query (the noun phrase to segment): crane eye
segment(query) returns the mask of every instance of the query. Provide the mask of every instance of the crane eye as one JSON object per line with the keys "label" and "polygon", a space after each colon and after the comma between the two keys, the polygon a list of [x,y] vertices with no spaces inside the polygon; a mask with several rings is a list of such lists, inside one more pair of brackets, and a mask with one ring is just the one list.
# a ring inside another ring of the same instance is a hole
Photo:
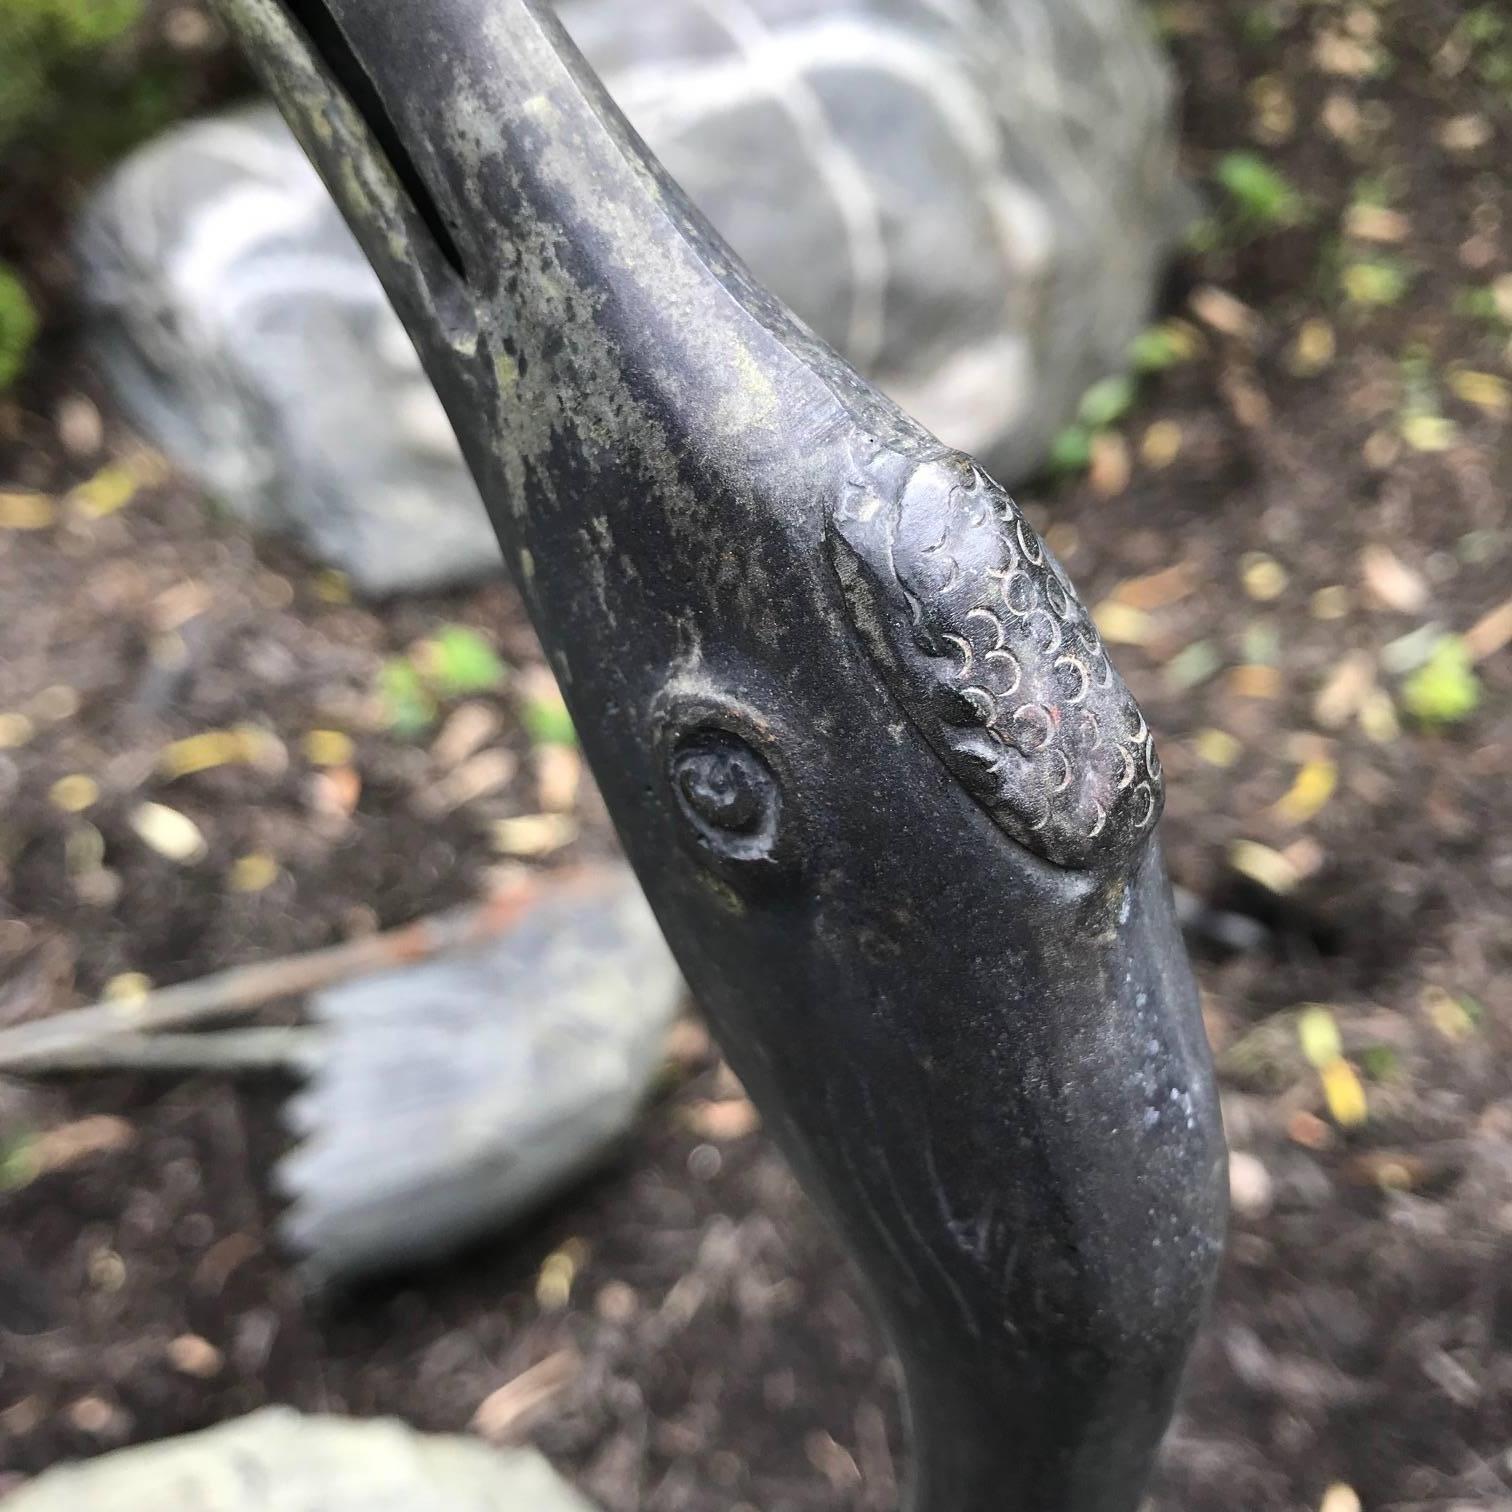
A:
{"label": "crane eye", "polygon": [[664,721],[663,765],[686,845],[703,864],[731,882],[753,882],[788,872],[792,861],[783,783],[776,760],[760,747],[771,745],[771,729],[747,711],[724,701],[703,697],[678,700]]}

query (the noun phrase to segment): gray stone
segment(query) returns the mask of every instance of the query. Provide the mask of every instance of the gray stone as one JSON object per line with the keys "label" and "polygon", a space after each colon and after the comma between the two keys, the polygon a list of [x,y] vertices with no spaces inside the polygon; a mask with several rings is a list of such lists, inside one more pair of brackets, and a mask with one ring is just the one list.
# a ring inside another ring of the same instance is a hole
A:
{"label": "gray stone", "polygon": [[[1119,367],[1147,315],[1162,260],[1181,225],[1183,201],[1175,169],[1170,76],[1132,0],[652,0],[562,0],[561,15],[638,130],[754,271],[807,322],[942,438],[984,457],[1008,485],[1033,471],[1091,383]],[[180,127],[127,162],[91,206],[81,240],[103,364],[137,421],[235,512],[257,526],[285,528],[371,593],[463,581],[499,570],[497,550],[436,401],[374,278],[286,129],[269,108]]]}
{"label": "gray stone", "polygon": [[323,1049],[310,1084],[286,1105],[285,1117],[301,1143],[278,1166],[274,1180],[292,1200],[281,1221],[282,1238],[315,1284],[435,1259],[533,1210],[595,1164],[631,1126],[662,1061],[665,1036],[685,989],[662,935],[628,866],[618,865],[553,883],[512,928],[482,946],[329,988],[311,998],[309,1014],[322,1031]]}
{"label": "gray stone", "polygon": [[569,1487],[536,1452],[524,1449],[499,1451],[465,1438],[422,1435],[393,1420],[354,1421],[271,1408],[195,1434],[106,1454],[87,1463],[52,1469],[5,1497],[6,1512],[589,1512],[594,1507]]}

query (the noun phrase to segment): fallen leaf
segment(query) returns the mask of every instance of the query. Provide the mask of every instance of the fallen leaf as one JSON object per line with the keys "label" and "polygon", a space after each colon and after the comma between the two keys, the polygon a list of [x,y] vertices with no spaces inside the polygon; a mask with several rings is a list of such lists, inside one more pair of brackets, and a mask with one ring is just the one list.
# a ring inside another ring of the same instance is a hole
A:
{"label": "fallen leaf", "polygon": [[1351,596],[1349,590],[1341,585],[1331,585],[1320,589],[1314,593],[1310,602],[1310,609],[1313,617],[1321,621],[1332,621],[1340,619],[1347,615],[1351,606]]}
{"label": "fallen leaf", "polygon": [[1183,446],[1183,433],[1179,424],[1171,420],[1161,420],[1151,424],[1146,431],[1141,442],[1140,455],[1145,464],[1155,470],[1164,469],[1176,460]]}
{"label": "fallen leaf", "polygon": [[0,713],[0,750],[17,748],[29,743],[35,734],[35,726],[27,716],[14,712]]}
{"label": "fallen leaf", "polygon": [[1270,602],[1280,597],[1285,590],[1289,580],[1287,572],[1273,557],[1261,552],[1250,552],[1241,559],[1241,579],[1247,595],[1258,602]]}
{"label": "fallen leaf", "polygon": [[249,726],[232,729],[211,729],[170,743],[158,754],[158,769],[166,778],[175,779],[232,764],[252,763],[257,751],[257,741]]}
{"label": "fallen leaf", "polygon": [[1329,1112],[1341,1128],[1355,1128],[1365,1123],[1368,1115],[1367,1099],[1363,1084],[1353,1066],[1347,1060],[1337,1058],[1319,1068],[1319,1075]]}
{"label": "fallen leaf", "polygon": [[1462,642],[1472,662],[1480,662],[1506,647],[1512,640],[1512,598],[1480,618],[1462,638]]}
{"label": "fallen leaf", "polygon": [[568,1305],[577,1273],[588,1257],[588,1247],[582,1239],[574,1238],[568,1240],[545,1258],[538,1273],[535,1290],[537,1303],[545,1311],[560,1311]]}
{"label": "fallen leaf", "polygon": [[1403,438],[1415,451],[1425,454],[1441,453],[1452,448],[1458,436],[1458,428],[1453,420],[1437,414],[1412,414],[1401,420],[1400,429]]}
{"label": "fallen leaf", "polygon": [[317,729],[308,732],[303,739],[302,746],[306,759],[313,765],[320,767],[342,767],[351,763],[355,753],[354,743],[349,735],[339,730]]}
{"label": "fallen leaf", "polygon": [[1287,1135],[1292,1142],[1315,1151],[1328,1150],[1337,1140],[1333,1130],[1326,1122],[1307,1110],[1297,1110],[1287,1122]]}
{"label": "fallen leaf", "polygon": [[1327,804],[1336,790],[1338,774],[1335,763],[1325,759],[1315,759],[1307,762],[1300,768],[1290,789],[1273,807],[1272,812],[1281,822],[1294,825],[1305,823],[1317,815]]}
{"label": "fallen leaf", "polygon": [[1228,851],[1229,864],[1238,872],[1278,896],[1283,896],[1294,890],[1301,879],[1296,867],[1278,851],[1257,842],[1241,839],[1231,842]]}
{"label": "fallen leaf", "polygon": [[250,894],[263,891],[277,879],[279,868],[276,858],[267,852],[253,852],[240,857],[234,862],[229,875],[229,884],[233,891]]}
{"label": "fallen leaf", "polygon": [[502,790],[512,781],[518,770],[518,760],[514,753],[500,747],[477,752],[447,774],[423,795],[423,807],[431,812],[446,813]]}
{"label": "fallen leaf", "polygon": [[208,852],[208,845],[203,834],[194,821],[180,811],[159,803],[147,802],[137,806],[129,816],[130,825],[143,843],[165,858],[180,864],[193,864],[204,859]]}
{"label": "fallen leaf", "polygon": [[1345,229],[1348,235],[1360,240],[1384,244],[1392,244],[1404,242],[1411,233],[1411,223],[1407,216],[1400,212],[1382,206],[1367,204],[1357,204],[1351,207],[1345,219]]}
{"label": "fallen leaf", "polygon": [[1343,727],[1357,714],[1366,696],[1375,685],[1376,667],[1374,658],[1366,651],[1355,651],[1346,655],[1336,666],[1314,700],[1313,715],[1316,722],[1325,729],[1335,730]]}
{"label": "fallen leaf", "polygon": [[584,767],[576,747],[557,744],[542,744],[535,749],[532,759],[535,772],[538,801],[542,809],[549,812],[569,812],[576,806]]}
{"label": "fallen leaf", "polygon": [[1192,293],[1189,303],[1193,311],[1202,322],[1222,334],[1241,340],[1250,340],[1258,335],[1261,323],[1255,311],[1231,294],[1213,285],[1204,285]]}
{"label": "fallen leaf", "polygon": [[1424,578],[1408,567],[1387,547],[1376,542],[1364,547],[1360,561],[1362,574],[1366,587],[1383,606],[1404,614],[1417,614],[1427,605],[1429,590]]}
{"label": "fallen leaf", "polygon": [[1224,731],[1214,728],[1206,728],[1198,732],[1195,742],[1196,754],[1207,764],[1223,769],[1231,768],[1242,753],[1243,747],[1236,738]]}
{"label": "fallen leaf", "polygon": [[1497,375],[1473,370],[1459,369],[1449,375],[1449,386],[1458,397],[1486,413],[1498,418],[1504,418],[1512,413],[1512,385]]}
{"label": "fallen leaf", "polygon": [[1154,637],[1156,626],[1150,615],[1114,598],[1102,600],[1092,611],[1095,625],[1102,638],[1112,644],[1145,645]]}
{"label": "fallen leaf", "polygon": [[1215,647],[1209,641],[1198,641],[1184,648],[1169,660],[1163,669],[1163,679],[1167,687],[1174,692],[1186,692],[1211,678],[1222,665],[1221,657]]}
{"label": "fallen leaf", "polygon": [[122,1118],[102,1114],[91,1116],[53,1128],[38,1135],[27,1145],[27,1158],[36,1174],[40,1175],[62,1170],[93,1156],[118,1152],[131,1146],[137,1137],[132,1126]]}
{"label": "fallen leaf", "polygon": [[1306,1007],[1298,1017],[1298,1039],[1305,1058],[1316,1070],[1343,1056],[1342,1042],[1335,1017],[1326,1006],[1314,1004]]}
{"label": "fallen leaf", "polygon": [[1375,73],[1379,60],[1378,50],[1340,31],[1322,30],[1316,38],[1313,51],[1314,64],[1325,74],[1356,79],[1367,78]]}
{"label": "fallen leaf", "polygon": [[1094,436],[1091,445],[1088,478],[1093,490],[1103,498],[1116,497],[1127,489],[1131,476],[1131,464],[1128,446],[1122,435],[1114,431],[1103,431]]}
{"label": "fallen leaf", "polygon": [[568,845],[578,836],[579,824],[575,818],[564,814],[543,813],[496,820],[491,830],[495,850],[510,856],[530,857],[547,855]]}
{"label": "fallen leaf", "polygon": [[224,1362],[222,1352],[202,1336],[184,1333],[170,1341],[166,1349],[166,1355],[171,1366],[181,1373],[202,1380],[211,1379],[221,1371]]}
{"label": "fallen leaf", "polygon": [[1319,1506],[1319,1512],[1361,1512],[1361,1501],[1354,1489],[1346,1483],[1338,1482],[1330,1485],[1325,1491]]}
{"label": "fallen leaf", "polygon": [[495,707],[479,702],[468,702],[459,706],[446,720],[431,747],[431,757],[439,768],[448,769],[458,766],[488,743],[502,727],[502,716]]}
{"label": "fallen leaf", "polygon": [[1465,641],[1456,636],[1443,636],[1427,661],[1405,681],[1402,687],[1403,706],[1419,721],[1428,725],[1445,725],[1457,723],[1469,717],[1479,706],[1482,692]]}
{"label": "fallen leaf", "polygon": [[504,1443],[530,1418],[571,1384],[581,1368],[581,1358],[572,1350],[560,1350],[548,1356],[487,1395],[474,1412],[470,1426],[473,1432],[491,1443]]}
{"label": "fallen leaf", "polygon": [[1476,1018],[1466,1006],[1464,1001],[1436,984],[1424,988],[1420,1000],[1423,1011],[1436,1031],[1451,1042],[1461,1042],[1474,1035],[1477,1028]]}
{"label": "fallen leaf", "polygon": [[743,1138],[755,1132],[761,1125],[760,1114],[748,1098],[739,1097],[718,1101],[704,1101],[696,1103],[685,1110],[684,1121],[687,1127],[700,1137],[721,1142]]}
{"label": "fallen leaf", "polygon": [[79,813],[94,805],[100,798],[100,789],[97,782],[86,774],[69,774],[54,782],[49,791],[50,800],[55,807],[66,813]]}
{"label": "fallen leaf", "polygon": [[1485,115],[1470,113],[1454,117],[1442,124],[1437,134],[1439,143],[1448,151],[1459,153],[1475,152],[1490,142],[1494,134],[1492,124]]}
{"label": "fallen leaf", "polygon": [[1432,1174],[1432,1167],[1427,1160],[1407,1152],[1387,1150],[1364,1151],[1345,1166],[1345,1172],[1353,1182],[1389,1191],[1410,1191],[1422,1185]]}
{"label": "fallen leaf", "polygon": [[1320,318],[1306,320],[1298,331],[1289,351],[1288,366],[1293,374],[1300,377],[1314,376],[1325,369],[1334,361],[1337,345],[1334,329],[1327,321]]}
{"label": "fallen leaf", "polygon": [[1282,689],[1282,678],[1278,669],[1272,666],[1251,664],[1233,667],[1228,674],[1227,685],[1230,691],[1237,696],[1268,700],[1278,698]]}
{"label": "fallen leaf", "polygon": [[131,502],[139,492],[142,480],[133,468],[123,463],[110,463],[68,493],[66,502],[87,519],[99,519],[116,512]]}
{"label": "fallen leaf", "polygon": [[57,516],[56,506],[51,498],[39,492],[22,490],[0,492],[0,529],[27,531],[45,529],[55,524]]}
{"label": "fallen leaf", "polygon": [[1195,586],[1195,572],[1189,563],[1182,562],[1156,572],[1123,581],[1116,585],[1109,597],[1111,601],[1142,611],[1150,611],[1178,602],[1190,594]]}
{"label": "fallen leaf", "polygon": [[1374,744],[1387,745],[1399,738],[1401,729],[1394,702],[1388,692],[1376,686],[1364,695],[1359,711],[1359,723],[1362,731]]}
{"label": "fallen leaf", "polygon": [[363,780],[357,770],[350,766],[341,766],[320,771],[314,774],[310,789],[311,798],[317,811],[332,818],[347,819],[354,813],[360,800]]}

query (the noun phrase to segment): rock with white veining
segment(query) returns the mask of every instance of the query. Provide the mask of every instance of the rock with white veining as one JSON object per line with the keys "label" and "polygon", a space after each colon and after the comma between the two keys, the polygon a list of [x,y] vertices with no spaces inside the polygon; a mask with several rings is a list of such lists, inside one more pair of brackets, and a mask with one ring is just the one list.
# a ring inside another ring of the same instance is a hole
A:
{"label": "rock with white veining", "polygon": [[[1182,224],[1168,68],[1148,34],[1138,0],[647,0],[561,0],[562,17],[640,133],[756,274],[814,328],[947,442],[979,455],[1010,486],[1036,467],[1092,382],[1117,368],[1146,318],[1163,259]],[[99,351],[122,400],[144,429],[243,519],[292,534],[370,593],[430,587],[498,572],[498,552],[445,420],[370,270],[297,146],[269,107],[182,126],[128,161],[91,206],[81,240]]]}
{"label": "rock with white veining", "polygon": [[86,1463],[60,1466],[25,1484],[5,1498],[6,1512],[590,1512],[594,1507],[564,1482],[538,1453],[524,1449],[499,1451],[471,1439],[420,1434],[393,1420],[356,1421],[327,1416],[305,1416],[286,1408],[270,1408],[201,1432],[103,1455]]}

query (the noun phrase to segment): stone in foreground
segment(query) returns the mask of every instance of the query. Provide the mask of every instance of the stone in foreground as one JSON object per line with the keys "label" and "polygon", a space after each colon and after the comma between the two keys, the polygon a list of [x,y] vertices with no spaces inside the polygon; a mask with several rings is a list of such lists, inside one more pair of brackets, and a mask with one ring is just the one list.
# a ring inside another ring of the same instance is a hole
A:
{"label": "stone in foreground", "polygon": [[6,1512],[595,1512],[595,1508],[566,1484],[540,1455],[530,1450],[499,1451],[465,1438],[422,1435],[393,1420],[356,1421],[326,1416],[305,1416],[286,1408],[271,1408],[199,1433],[111,1453],[88,1462],[52,1469],[5,1498]]}

